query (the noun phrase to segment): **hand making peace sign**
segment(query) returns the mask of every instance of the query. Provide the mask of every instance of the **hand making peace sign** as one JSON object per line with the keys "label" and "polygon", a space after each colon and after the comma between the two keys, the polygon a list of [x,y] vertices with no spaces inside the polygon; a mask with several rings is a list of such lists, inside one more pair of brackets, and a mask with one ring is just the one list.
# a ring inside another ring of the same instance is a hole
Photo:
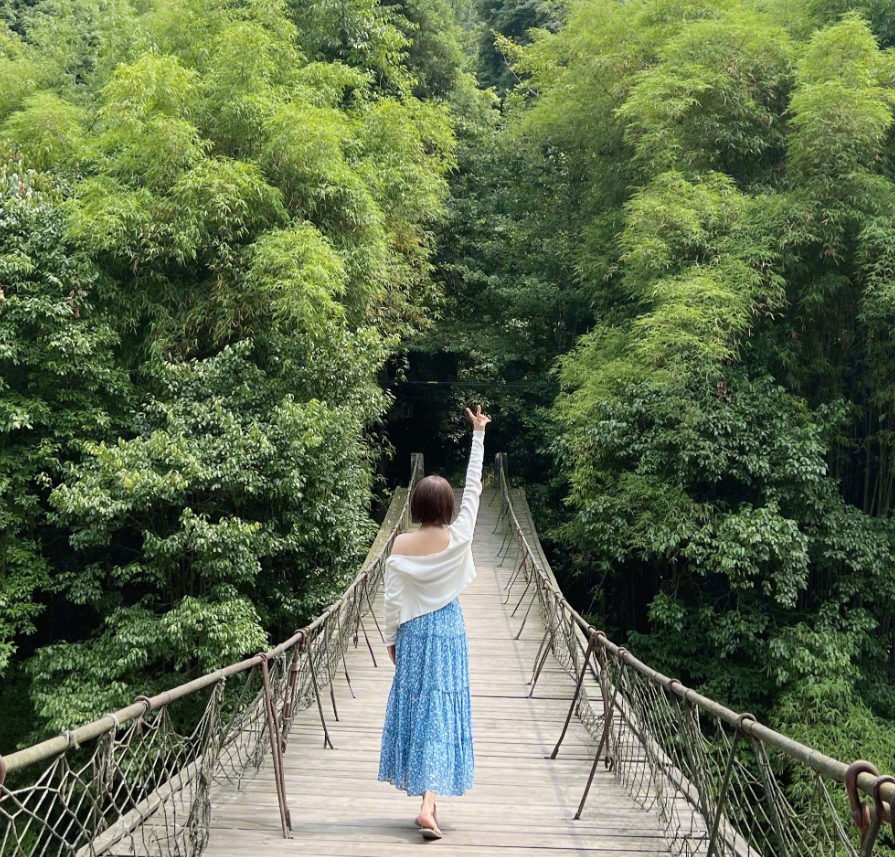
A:
{"label": "hand making peace sign", "polygon": [[466,411],[467,415],[473,423],[474,430],[479,431],[479,430],[484,431],[486,426],[491,422],[491,418],[489,416],[482,414],[482,410],[481,405],[479,405],[475,414],[467,406]]}

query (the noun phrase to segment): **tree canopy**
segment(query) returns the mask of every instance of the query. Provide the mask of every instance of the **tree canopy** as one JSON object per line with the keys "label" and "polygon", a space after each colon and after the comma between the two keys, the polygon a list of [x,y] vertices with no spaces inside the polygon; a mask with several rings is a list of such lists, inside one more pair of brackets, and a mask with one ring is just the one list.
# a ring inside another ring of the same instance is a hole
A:
{"label": "tree canopy", "polygon": [[593,325],[556,364],[562,390],[552,404],[550,429],[534,435],[551,452],[567,515],[548,514],[570,582],[590,603],[594,620],[628,641],[649,663],[742,710],[753,711],[810,744],[839,757],[890,758],[895,676],[895,529],[892,522],[892,266],[895,190],[891,168],[894,66],[883,15],[816,4],[798,8],[784,2],[571,2],[562,29],[535,31],[528,45],[507,43],[504,48],[521,82],[507,99],[506,137],[545,165],[560,162],[577,183],[567,229],[547,239],[572,271],[551,283],[576,282],[593,313]]}
{"label": "tree canopy", "polygon": [[442,216],[454,143],[446,109],[412,95],[413,78],[402,63],[404,36],[385,17],[364,51],[330,57],[295,26],[296,11],[279,3],[162,2],[136,5],[62,1],[20,7],[4,37],[4,93],[0,131],[6,150],[0,239],[0,377],[2,381],[2,578],[0,667],[28,669],[32,699],[41,722],[57,730],[105,712],[178,675],[222,666],[290,632],[329,601],[351,577],[375,526],[369,515],[377,423],[388,403],[376,376],[402,336],[424,324],[434,288],[430,273],[433,224]]}
{"label": "tree canopy", "polygon": [[31,701],[25,715],[0,696],[0,717],[16,742],[102,714],[135,695],[255,651],[312,617],[348,581],[376,526],[371,512],[392,443],[401,455],[424,448],[445,469],[457,461],[460,402],[480,401],[495,415],[494,443],[511,454],[511,473],[525,483],[562,586],[591,619],[656,667],[839,758],[891,759],[895,694],[895,167],[895,8],[889,0],[686,0],[462,0],[288,0],[4,0],[0,61],[0,676]]}

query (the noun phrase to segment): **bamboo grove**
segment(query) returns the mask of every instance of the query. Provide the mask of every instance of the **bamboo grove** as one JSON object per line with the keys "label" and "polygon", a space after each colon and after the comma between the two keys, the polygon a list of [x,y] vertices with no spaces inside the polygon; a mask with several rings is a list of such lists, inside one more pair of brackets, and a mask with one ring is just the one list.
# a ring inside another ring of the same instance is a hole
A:
{"label": "bamboo grove", "polygon": [[179,675],[208,670],[285,636],[342,588],[376,528],[370,512],[390,445],[451,465],[460,402],[481,401],[495,416],[496,442],[517,463],[564,586],[592,621],[657,668],[838,758],[895,758],[895,370],[895,4],[885,0],[624,0],[407,0],[289,0],[4,0],[0,58],[0,713],[3,743],[18,743],[105,712]]}

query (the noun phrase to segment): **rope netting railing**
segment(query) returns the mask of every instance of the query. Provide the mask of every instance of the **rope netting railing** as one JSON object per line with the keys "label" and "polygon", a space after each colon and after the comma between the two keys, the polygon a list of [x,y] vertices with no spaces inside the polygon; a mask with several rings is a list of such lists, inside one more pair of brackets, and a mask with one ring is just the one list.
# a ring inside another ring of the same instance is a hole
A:
{"label": "rope netting railing", "polygon": [[500,562],[513,565],[505,585],[522,630],[535,606],[545,625],[532,669],[531,695],[550,652],[577,682],[566,720],[551,757],[557,758],[571,718],[576,713],[598,745],[588,781],[582,784],[582,796],[576,818],[580,818],[599,765],[611,770],[637,804],[658,815],[673,854],[706,857],[867,857],[893,854],[895,778],[881,775],[869,761],[846,764],[799,743],[759,723],[750,713],[738,713],[655,671],[585,621],[566,600],[541,551],[524,495],[508,485],[506,455],[498,455],[494,476],[500,493],[501,508],[497,526],[505,529]]}
{"label": "rope netting railing", "polygon": [[314,620],[276,648],[150,697],[138,697],[130,706],[47,741],[0,758],[0,857],[91,857],[104,854],[156,857],[192,857],[201,853],[208,840],[212,800],[257,773],[265,759],[270,757],[283,836],[290,836],[291,822],[282,758],[295,712],[316,705],[321,723],[324,746],[333,747],[326,724],[328,707],[338,719],[333,679],[341,670],[351,688],[344,652],[362,638],[376,664],[371,635],[379,632],[373,606],[394,537],[409,525],[409,492],[422,475],[422,456],[412,456],[411,488],[397,489],[378,534],[358,574],[340,598]]}

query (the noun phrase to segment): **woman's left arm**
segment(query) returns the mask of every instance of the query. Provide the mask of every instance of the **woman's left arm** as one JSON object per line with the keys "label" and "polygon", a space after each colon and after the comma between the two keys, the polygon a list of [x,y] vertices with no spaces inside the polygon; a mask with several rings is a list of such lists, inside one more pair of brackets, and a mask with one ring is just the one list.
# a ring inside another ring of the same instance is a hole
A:
{"label": "woman's left arm", "polygon": [[386,561],[383,588],[383,637],[393,663],[395,662],[394,650],[400,613],[400,585],[399,572],[393,568],[388,559]]}

